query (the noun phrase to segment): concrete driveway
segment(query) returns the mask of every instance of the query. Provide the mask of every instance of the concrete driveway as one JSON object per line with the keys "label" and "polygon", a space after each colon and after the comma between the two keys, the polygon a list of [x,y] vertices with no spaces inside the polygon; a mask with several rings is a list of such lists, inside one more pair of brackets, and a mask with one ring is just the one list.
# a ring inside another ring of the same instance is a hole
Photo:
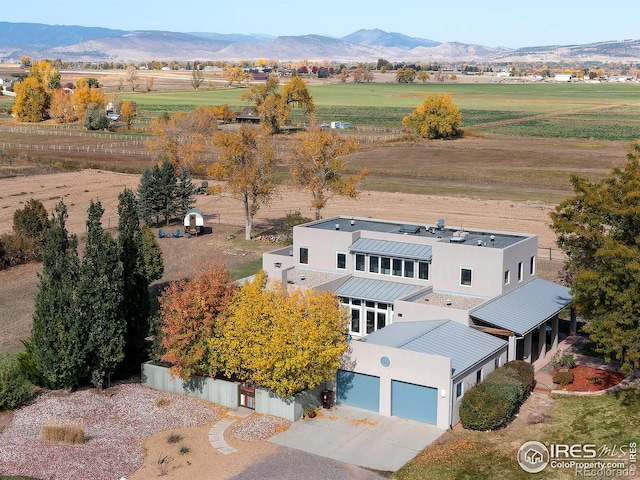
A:
{"label": "concrete driveway", "polygon": [[337,405],[330,410],[321,410],[321,414],[316,418],[297,421],[286,431],[271,437],[270,442],[311,453],[350,464],[381,471],[392,472],[397,470],[414,457],[423,449],[442,435],[445,431],[432,425],[396,417],[384,417],[369,411],[341,405]]}

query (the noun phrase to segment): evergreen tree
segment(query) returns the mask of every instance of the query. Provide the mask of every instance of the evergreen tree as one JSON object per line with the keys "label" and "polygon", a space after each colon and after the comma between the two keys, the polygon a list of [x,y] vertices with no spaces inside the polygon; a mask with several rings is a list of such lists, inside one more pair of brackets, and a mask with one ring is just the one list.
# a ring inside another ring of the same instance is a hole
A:
{"label": "evergreen tree", "polygon": [[143,171],[138,188],[138,210],[139,218],[143,220],[147,225],[151,224],[152,219],[158,215],[155,209],[155,202],[154,197],[157,191],[157,187],[156,180],[151,169],[148,168]]}
{"label": "evergreen tree", "polygon": [[75,236],[70,236],[66,228],[66,220],[68,216],[66,205],[62,201],[57,205],[46,233],[46,239],[43,254],[43,270],[39,278],[39,285],[35,300],[35,307],[31,335],[34,362],[37,369],[52,387],[70,389],[76,386],[82,378],[87,375],[88,335],[88,325],[79,319],[76,298],[79,264],[77,250],[77,240]]}
{"label": "evergreen tree", "polygon": [[87,241],[80,269],[80,280],[77,291],[78,305],[78,313],[81,322],[90,327],[88,347],[90,353],[89,362],[91,373],[91,383],[98,388],[102,388],[106,376],[111,374],[124,357],[126,322],[122,314],[123,294],[123,270],[117,243],[103,229],[101,220],[104,210],[100,203],[92,201],[88,210],[87,231]]}
{"label": "evergreen tree", "polygon": [[[161,211],[165,221],[166,225],[168,225],[171,218],[175,215],[177,208],[176,200],[177,196],[177,180],[175,166],[170,162],[165,160],[157,170],[158,188],[158,192],[161,197],[162,205]],[[156,169],[154,169],[154,176],[156,173]]]}
{"label": "evergreen tree", "polygon": [[118,236],[118,242],[123,272],[123,316],[126,322],[125,357],[124,363],[126,368],[138,368],[138,364],[147,358],[147,345],[145,339],[148,335],[150,306],[149,301],[149,280],[146,276],[142,245],[142,237],[139,223],[137,202],[134,193],[129,189],[125,189],[119,196],[118,213],[119,217]]}
{"label": "evergreen tree", "polygon": [[178,175],[176,191],[176,202],[178,215],[183,216],[195,205],[195,197],[196,187],[192,181],[192,176],[185,166],[181,166]]}
{"label": "evergreen tree", "polygon": [[141,229],[142,251],[144,262],[145,275],[150,283],[161,278],[164,272],[164,266],[163,262],[162,251],[155,235],[151,229],[146,226],[142,226]]}

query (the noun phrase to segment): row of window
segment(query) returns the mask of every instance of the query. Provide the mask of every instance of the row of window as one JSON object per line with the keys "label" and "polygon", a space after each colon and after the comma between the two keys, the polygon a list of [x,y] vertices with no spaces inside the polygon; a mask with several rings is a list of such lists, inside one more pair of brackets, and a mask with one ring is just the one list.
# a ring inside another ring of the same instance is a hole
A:
{"label": "row of window", "polygon": [[[524,275],[523,270],[524,270],[523,266],[523,262],[518,262],[517,278],[517,282],[520,283],[523,279]],[[530,256],[530,275],[534,275],[536,271],[536,256]],[[504,284],[507,285],[511,282],[511,273],[509,269],[504,272]]]}
{"label": "row of window", "polygon": [[[358,271],[384,275],[388,275],[407,278],[415,278],[416,272],[416,262],[417,264],[417,278],[423,280],[429,280],[429,263],[425,261],[417,261],[412,260],[372,255],[355,254],[355,270]],[[338,252],[336,264],[337,269],[346,269],[347,257],[347,253]]]}

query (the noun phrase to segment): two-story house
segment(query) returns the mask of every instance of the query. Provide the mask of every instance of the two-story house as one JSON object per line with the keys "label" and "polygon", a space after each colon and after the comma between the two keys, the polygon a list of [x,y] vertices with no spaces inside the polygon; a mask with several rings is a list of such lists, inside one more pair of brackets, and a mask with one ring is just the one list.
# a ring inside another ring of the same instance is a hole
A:
{"label": "two-story house", "polygon": [[[336,378],[337,401],[383,414],[415,419],[447,428],[459,422],[458,407],[464,391],[506,361],[518,358],[529,361],[558,346],[559,312],[571,305],[568,288],[536,277],[537,236],[531,235],[446,226],[444,220],[437,220],[433,225],[340,216],[295,226],[292,246],[263,254],[263,267],[270,277],[292,286],[334,291],[349,314],[350,347]],[[571,325],[575,330],[575,317],[571,314]]]}

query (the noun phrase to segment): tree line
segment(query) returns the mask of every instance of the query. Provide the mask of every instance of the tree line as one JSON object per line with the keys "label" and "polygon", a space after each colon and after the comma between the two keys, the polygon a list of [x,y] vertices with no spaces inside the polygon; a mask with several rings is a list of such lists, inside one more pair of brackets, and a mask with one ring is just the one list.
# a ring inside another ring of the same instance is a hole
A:
{"label": "tree line", "polygon": [[46,229],[42,256],[43,268],[39,278],[31,334],[20,357],[20,363],[32,382],[46,387],[71,389],[87,380],[100,389],[113,372],[125,373],[137,369],[140,362],[148,358],[148,345],[150,306],[149,287],[151,282],[161,277],[164,270],[161,251],[154,234],[140,225],[136,198],[132,190],[126,189],[119,195],[118,214],[118,235],[115,239],[102,228],[101,220],[104,210],[99,202],[91,202],[88,211],[86,245],[81,259],[78,254],[78,239],[66,229],[67,208],[63,201],[57,205]]}

